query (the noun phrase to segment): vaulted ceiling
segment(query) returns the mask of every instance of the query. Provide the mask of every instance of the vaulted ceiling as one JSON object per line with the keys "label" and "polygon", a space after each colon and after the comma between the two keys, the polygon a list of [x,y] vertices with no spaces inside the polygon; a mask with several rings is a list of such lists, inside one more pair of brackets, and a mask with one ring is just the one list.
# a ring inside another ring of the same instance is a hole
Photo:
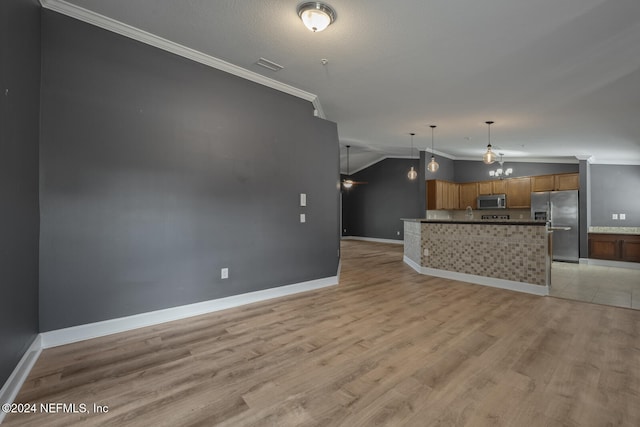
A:
{"label": "vaulted ceiling", "polygon": [[[337,21],[322,33],[312,33],[304,27],[296,13],[297,1],[173,0],[73,0],[69,2],[283,83],[317,95],[325,117],[337,123],[345,171],[344,145],[351,145],[351,172],[382,158],[411,156],[409,132],[415,132],[415,146],[423,150],[432,146],[430,124],[435,124],[435,152],[452,158],[479,160],[487,144],[487,120],[492,120],[491,143],[508,160],[576,161],[576,156],[590,156],[595,163],[640,164],[640,0],[433,0],[429,1],[333,0],[327,1],[337,12]],[[262,57],[285,67],[276,73],[255,64]]]}

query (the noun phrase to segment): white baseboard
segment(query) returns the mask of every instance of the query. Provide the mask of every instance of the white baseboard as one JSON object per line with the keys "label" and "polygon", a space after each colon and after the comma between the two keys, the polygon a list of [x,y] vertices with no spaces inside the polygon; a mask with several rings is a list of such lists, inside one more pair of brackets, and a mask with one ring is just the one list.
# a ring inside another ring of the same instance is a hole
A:
{"label": "white baseboard", "polygon": [[375,238],[356,236],[342,236],[343,241],[344,240],[356,240],[373,242],[382,243],[400,244],[404,244],[404,240],[385,239],[379,238]]}
{"label": "white baseboard", "polygon": [[[341,264],[339,264],[336,276],[329,277],[222,298],[114,319],[45,332],[38,334],[0,391],[0,404],[13,403],[15,398],[43,349],[49,348],[144,327],[204,314],[294,294],[318,289],[338,284]],[[0,410],[0,424],[6,414]]]}
{"label": "white baseboard", "polygon": [[[40,335],[37,335],[30,346],[21,359],[5,383],[0,391],[0,404],[13,403],[15,398],[25,381],[38,358],[42,350],[42,340]],[[5,411],[0,411],[0,424],[6,415]]]}
{"label": "white baseboard", "polygon": [[421,274],[422,274],[422,268],[419,264],[405,255],[403,257],[403,261],[417,272]]}
{"label": "white baseboard", "polygon": [[56,330],[41,333],[43,348],[49,348],[135,329],[213,312],[271,299],[326,287],[338,284],[338,276],[329,277],[273,288],[207,301],[144,313]]}
{"label": "white baseboard", "polygon": [[421,274],[444,278],[503,289],[511,290],[526,293],[542,296],[547,296],[549,293],[549,287],[527,283],[469,274],[425,267],[419,265],[404,255],[403,261]]}
{"label": "white baseboard", "polygon": [[599,266],[619,268],[633,269],[640,270],[640,263],[619,261],[606,260],[586,258],[580,258],[580,264],[585,264]]}

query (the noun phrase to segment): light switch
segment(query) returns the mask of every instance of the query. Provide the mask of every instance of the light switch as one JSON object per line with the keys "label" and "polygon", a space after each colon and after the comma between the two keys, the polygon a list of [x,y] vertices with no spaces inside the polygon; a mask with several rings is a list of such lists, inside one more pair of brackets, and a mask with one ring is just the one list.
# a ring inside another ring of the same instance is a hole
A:
{"label": "light switch", "polygon": [[624,213],[620,213],[619,215],[619,219],[622,220],[626,220],[626,214]]}
{"label": "light switch", "polygon": [[300,223],[305,223],[306,221],[306,216],[303,212],[301,215],[300,213]]}
{"label": "light switch", "polygon": [[614,214],[616,213],[612,214],[612,220],[618,220],[618,214]]}
{"label": "light switch", "polygon": [[305,207],[307,202],[306,199],[306,194],[304,193],[300,193],[300,205],[301,207]]}

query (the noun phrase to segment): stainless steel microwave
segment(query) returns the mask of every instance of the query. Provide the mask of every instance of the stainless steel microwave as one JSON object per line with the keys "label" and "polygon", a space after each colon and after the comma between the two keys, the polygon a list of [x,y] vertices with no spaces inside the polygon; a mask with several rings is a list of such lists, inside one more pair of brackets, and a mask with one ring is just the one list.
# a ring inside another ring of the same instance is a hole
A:
{"label": "stainless steel microwave", "polygon": [[479,196],[477,199],[477,209],[506,209],[506,194],[497,194],[495,195],[489,195]]}

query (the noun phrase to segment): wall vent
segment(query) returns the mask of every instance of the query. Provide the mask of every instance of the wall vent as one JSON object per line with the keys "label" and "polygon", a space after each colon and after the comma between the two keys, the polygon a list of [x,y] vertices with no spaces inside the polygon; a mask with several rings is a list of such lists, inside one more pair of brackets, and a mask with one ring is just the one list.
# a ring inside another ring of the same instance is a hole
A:
{"label": "wall vent", "polygon": [[284,68],[284,67],[276,63],[261,57],[256,63],[256,64],[260,66],[276,72]]}

